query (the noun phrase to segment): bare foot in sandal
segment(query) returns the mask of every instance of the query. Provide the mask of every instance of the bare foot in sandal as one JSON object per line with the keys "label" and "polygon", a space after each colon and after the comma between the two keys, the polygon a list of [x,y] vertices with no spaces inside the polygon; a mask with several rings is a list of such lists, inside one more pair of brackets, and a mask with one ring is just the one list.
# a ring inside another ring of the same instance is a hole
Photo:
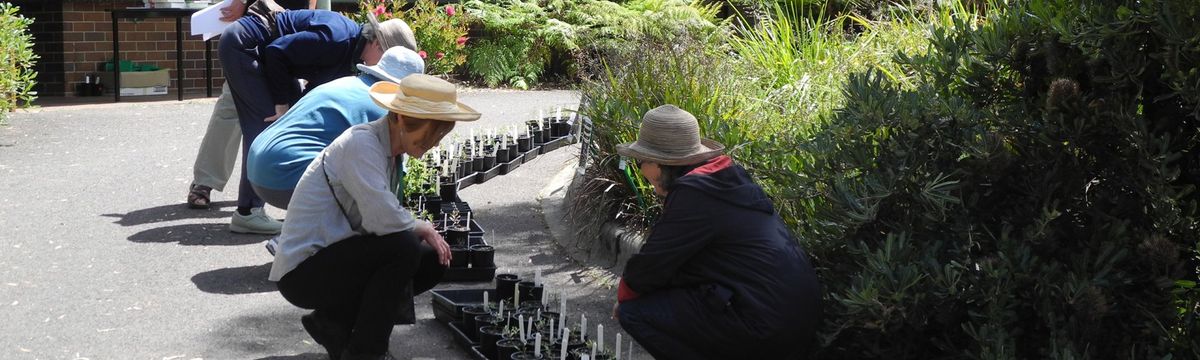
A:
{"label": "bare foot in sandal", "polygon": [[210,209],[210,195],[212,188],[205,186],[192,184],[187,199],[188,207],[194,209]]}

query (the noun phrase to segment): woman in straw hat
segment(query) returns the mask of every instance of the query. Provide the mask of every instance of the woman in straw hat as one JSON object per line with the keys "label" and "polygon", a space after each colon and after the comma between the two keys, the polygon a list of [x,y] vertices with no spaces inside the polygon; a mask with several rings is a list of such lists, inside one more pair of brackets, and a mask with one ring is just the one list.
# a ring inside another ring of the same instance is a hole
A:
{"label": "woman in straw hat", "polygon": [[657,359],[784,359],[803,349],[802,343],[812,337],[820,312],[820,286],[810,263],[761,188],[725,154],[720,143],[700,137],[698,122],[691,114],[673,105],[663,105],[645,113],[636,142],[618,145],[618,154],[634,159],[657,195],[665,199],[662,215],[653,226],[641,250],[629,259],[618,287],[618,303],[613,312],[624,329]]}
{"label": "woman in straw hat", "polygon": [[460,121],[473,121],[481,117],[479,113],[457,101],[455,86],[436,77],[414,73],[400,82],[378,81],[368,91],[373,101],[389,111],[383,118],[350,128],[331,143],[308,167],[295,190],[278,244],[269,279],[276,282],[283,297],[296,306],[315,311],[302,317],[302,325],[315,341],[325,347],[332,359],[389,359],[388,341],[394,323],[415,323],[412,297],[437,285],[451,257],[449,247],[430,223],[414,219],[391,192],[389,185],[398,181],[394,158],[403,154],[419,157],[436,145]]}
{"label": "woman in straw hat", "polygon": [[415,37],[406,23],[397,18],[379,24],[373,16],[367,24],[360,25],[338,13],[324,10],[293,10],[272,12],[264,16],[245,16],[226,27],[219,43],[219,57],[234,101],[242,136],[242,168],[237,201],[237,211],[231,219],[230,230],[234,232],[270,234],[278,233],[282,224],[261,212],[265,202],[258,197],[247,177],[247,151],[255,139],[271,122],[283,115],[302,95],[298,80],[307,80],[307,91],[329,81],[354,74],[356,63],[376,65],[385,50],[397,45],[416,49]]}

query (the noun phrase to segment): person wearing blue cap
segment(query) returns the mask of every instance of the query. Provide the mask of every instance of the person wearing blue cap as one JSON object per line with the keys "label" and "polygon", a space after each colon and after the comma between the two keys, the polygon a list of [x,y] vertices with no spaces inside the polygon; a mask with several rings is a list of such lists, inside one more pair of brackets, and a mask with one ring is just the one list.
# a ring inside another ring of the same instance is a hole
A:
{"label": "person wearing blue cap", "polygon": [[358,64],[361,75],[344,77],[317,87],[301,98],[290,110],[260,133],[249,149],[247,175],[256,193],[268,204],[283,209],[287,209],[294,189],[311,161],[337,137],[348,128],[382,117],[387,112],[371,101],[368,92],[371,85],[384,80],[399,83],[401,79],[409,75],[424,72],[424,62],[414,50],[403,46],[395,46],[385,52],[378,63],[373,65]]}

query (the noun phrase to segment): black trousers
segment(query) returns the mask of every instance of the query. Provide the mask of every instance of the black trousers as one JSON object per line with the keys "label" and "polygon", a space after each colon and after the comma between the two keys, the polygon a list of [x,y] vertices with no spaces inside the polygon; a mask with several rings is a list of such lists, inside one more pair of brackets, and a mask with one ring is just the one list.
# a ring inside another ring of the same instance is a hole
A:
{"label": "black trousers", "polygon": [[755,324],[747,324],[736,311],[729,307],[706,301],[706,294],[702,289],[682,288],[673,288],[654,292],[620,304],[618,310],[618,320],[623,329],[651,355],[658,360],[681,359],[693,360],[704,359],[790,359],[805,349],[808,330],[789,327],[764,334],[751,328]]}
{"label": "black trousers", "polygon": [[314,310],[316,316],[335,322],[348,332],[349,341],[345,348],[353,353],[370,354],[385,354],[388,349],[388,343],[399,304],[407,286],[411,283],[414,295],[427,291],[439,283],[445,268],[438,264],[436,251],[416,237],[411,230],[379,236],[365,235],[345,239],[317,252],[283,277],[277,284],[284,298],[297,307]]}

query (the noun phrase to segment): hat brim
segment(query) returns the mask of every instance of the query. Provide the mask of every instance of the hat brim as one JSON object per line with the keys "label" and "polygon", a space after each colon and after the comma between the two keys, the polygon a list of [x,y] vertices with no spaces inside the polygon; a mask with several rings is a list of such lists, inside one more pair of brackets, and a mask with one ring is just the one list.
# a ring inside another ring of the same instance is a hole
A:
{"label": "hat brim", "polygon": [[373,101],[379,106],[392,112],[409,117],[432,120],[447,121],[461,121],[466,122],[478,120],[481,116],[480,113],[468,106],[459,102],[455,102],[455,111],[449,112],[428,112],[394,106],[393,101],[397,96],[401,97],[405,96],[401,91],[399,83],[388,81],[378,81],[369,90],[369,94]]}
{"label": "hat brim", "polygon": [[721,155],[725,149],[724,145],[716,141],[702,137],[700,147],[693,153],[682,155],[672,155],[663,153],[647,147],[636,141],[629,143],[620,144],[616,146],[617,153],[621,155],[639,160],[652,162],[663,165],[675,166],[697,164]]}
{"label": "hat brim", "polygon": [[388,74],[378,67],[378,65],[372,66],[368,66],[364,64],[357,64],[357,68],[361,71],[365,73],[369,74],[381,80],[388,81],[400,84],[401,80],[395,77]]}

